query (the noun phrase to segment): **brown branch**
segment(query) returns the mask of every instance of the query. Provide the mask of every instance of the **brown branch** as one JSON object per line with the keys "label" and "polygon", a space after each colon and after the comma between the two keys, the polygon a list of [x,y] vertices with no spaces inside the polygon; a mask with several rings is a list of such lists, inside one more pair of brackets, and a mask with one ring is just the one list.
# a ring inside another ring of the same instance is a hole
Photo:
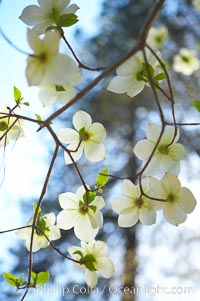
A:
{"label": "brown branch", "polygon": [[56,145],[53,156],[52,157],[46,177],[41,193],[41,194],[36,207],[35,210],[33,218],[31,235],[30,246],[29,261],[29,265],[28,280],[27,289],[22,299],[20,300],[24,300],[25,297],[28,292],[29,286],[31,282],[31,276],[33,260],[33,254],[32,250],[33,246],[34,233],[36,225],[39,209],[43,200],[48,184],[53,168],[55,161],[56,160],[59,148],[59,147],[56,143]]}
{"label": "brown branch", "polygon": [[106,67],[100,67],[94,68],[87,66],[80,61],[73,49],[70,44],[67,40],[65,36],[63,31],[61,31],[62,37],[68,47],[73,55],[75,59],[78,63],[79,64],[79,68],[81,68],[91,71],[100,71],[106,69]]}

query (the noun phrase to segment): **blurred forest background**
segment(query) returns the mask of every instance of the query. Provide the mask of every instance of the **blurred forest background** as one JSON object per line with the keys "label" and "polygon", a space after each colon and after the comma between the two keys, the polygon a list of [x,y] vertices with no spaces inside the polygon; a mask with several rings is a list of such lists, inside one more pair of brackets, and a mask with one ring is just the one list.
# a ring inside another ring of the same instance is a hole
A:
{"label": "blurred forest background", "polygon": [[[96,238],[108,242],[109,254],[116,266],[116,274],[109,280],[99,278],[98,288],[101,289],[105,286],[141,287],[161,285],[176,286],[192,286],[198,288],[200,273],[200,263],[198,257],[200,250],[200,221],[198,213],[189,218],[187,223],[177,228],[168,224],[159,216],[156,225],[148,227],[139,224],[131,228],[117,228],[117,215],[110,209],[110,205],[115,196],[121,193],[121,181],[111,178],[104,192],[104,197],[107,205],[104,211],[104,226]],[[107,130],[107,138],[106,142],[107,152],[106,160],[94,166],[83,158],[77,163],[88,184],[92,186],[97,173],[108,166],[110,173],[119,177],[130,177],[137,173],[140,162],[134,157],[132,149],[138,140],[144,138],[146,127],[149,122],[159,123],[159,118],[151,91],[148,87],[132,100],[126,95],[118,95],[105,90],[113,74],[104,80],[84,98],[59,118],[57,127],[71,127],[71,119],[76,109],[83,109],[92,115],[94,121],[101,122]],[[98,28],[98,34],[88,40],[80,29],[76,31],[75,38],[76,43],[75,48],[80,59],[90,66],[108,66],[130,50],[137,41],[146,19],[156,1],[152,0],[113,0],[102,2],[101,12],[96,21]],[[156,21],[154,26],[158,27],[164,25],[169,29],[169,38],[162,50],[162,57],[170,63],[168,70],[170,75],[176,102],[176,112],[177,120],[183,122],[199,121],[199,115],[193,107],[192,100],[199,99],[200,83],[199,71],[189,77],[174,73],[171,68],[173,56],[179,52],[180,47],[200,50],[200,13],[195,10],[190,1],[182,0],[168,0]],[[54,285],[71,288],[75,284],[80,284],[80,287],[86,287],[84,280],[84,273],[74,268],[72,263],[57,254],[52,248],[49,247],[34,254],[34,272],[50,270],[51,280],[46,286]],[[63,152],[61,151],[56,163],[45,200],[42,206],[44,212],[59,212],[58,194],[68,191],[74,192],[81,183],[73,167],[64,165]],[[103,294],[77,294],[69,293],[63,297],[60,293],[47,294],[32,291],[27,297],[26,301],[39,300],[93,300],[136,301],[169,300],[198,300],[193,296],[162,296],[119,294],[111,294],[107,288]],[[200,166],[199,161],[200,147],[199,143],[200,133],[198,127],[181,127],[181,139],[187,150],[187,156],[182,166],[181,173],[181,179],[183,183],[187,183],[198,199],[198,192],[193,190],[199,178]],[[28,262],[27,251],[24,246],[24,242],[20,240],[17,246],[9,251],[13,256],[12,268],[14,273],[20,274],[27,270]],[[65,253],[67,246],[80,243],[74,236],[73,231],[62,231],[62,238],[54,244]],[[0,290],[0,299],[9,301],[14,300],[20,300],[21,291],[17,293],[1,279]],[[38,199],[21,200],[21,209],[24,213],[24,224],[32,214],[32,203]],[[85,81],[82,81],[82,87],[97,76],[98,72],[83,71]],[[44,144],[49,145],[49,159],[54,147],[50,142],[50,137],[46,136]],[[167,115],[171,118],[168,104],[164,98],[162,104]]]}

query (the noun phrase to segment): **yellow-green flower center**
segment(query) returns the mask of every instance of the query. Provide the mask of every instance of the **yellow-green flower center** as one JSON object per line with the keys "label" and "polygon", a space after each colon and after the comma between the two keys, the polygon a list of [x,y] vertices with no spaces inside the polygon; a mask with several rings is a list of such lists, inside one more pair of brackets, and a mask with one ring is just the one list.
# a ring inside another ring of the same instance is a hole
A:
{"label": "yellow-green flower center", "polygon": [[4,119],[3,121],[3,118],[0,122],[0,131],[5,131],[8,127],[8,122]]}
{"label": "yellow-green flower center", "polygon": [[189,63],[190,61],[191,60],[187,57],[183,55],[181,56],[182,60],[186,63]]}
{"label": "yellow-green flower center", "polygon": [[171,203],[175,202],[175,198],[174,195],[170,194],[169,194],[166,201]]}
{"label": "yellow-green flower center", "polygon": [[169,150],[167,145],[162,145],[158,147],[158,150],[160,153],[168,155],[169,154]]}
{"label": "yellow-green flower center", "polygon": [[138,208],[141,208],[143,206],[143,202],[142,198],[140,198],[136,200],[135,203]]}

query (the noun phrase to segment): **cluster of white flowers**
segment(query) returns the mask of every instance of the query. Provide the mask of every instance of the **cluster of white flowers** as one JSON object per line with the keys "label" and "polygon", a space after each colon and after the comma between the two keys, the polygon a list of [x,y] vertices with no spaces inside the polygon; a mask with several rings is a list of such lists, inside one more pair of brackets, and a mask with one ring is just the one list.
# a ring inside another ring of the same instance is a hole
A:
{"label": "cluster of white flowers", "polygon": [[[28,41],[30,46],[34,53],[29,56],[27,62],[26,74],[29,85],[34,85],[40,87],[39,98],[44,106],[49,106],[57,100],[60,104],[65,104],[75,96],[75,92],[74,88],[80,81],[82,76],[79,69],[73,59],[67,55],[58,52],[59,50],[59,43],[61,36],[59,30],[56,30],[59,25],[59,21],[61,17],[73,14],[77,11],[78,6],[74,4],[69,6],[70,0],[61,0],[57,1],[53,0],[48,1],[44,0],[37,0],[40,6],[32,5],[29,6],[24,9],[20,18],[22,21],[33,28],[28,30]],[[55,30],[53,31],[47,31],[52,25]],[[44,38],[40,39],[39,35],[45,34]]]}
{"label": "cluster of white flowers", "polygon": [[[120,227],[132,227],[139,221],[145,225],[151,225],[156,223],[157,210],[163,210],[163,215],[168,222],[176,226],[183,223],[196,206],[195,198],[189,189],[181,186],[178,176],[180,169],[180,161],[185,157],[185,149],[179,142],[179,130],[175,127],[161,127],[155,124],[149,124],[146,133],[147,138],[138,142],[133,149],[134,154],[142,161],[139,183],[135,184],[128,179],[124,180],[122,185],[123,195],[116,198],[112,204],[112,209],[119,214],[118,223]],[[103,225],[103,216],[101,211],[105,204],[101,188],[107,181],[105,179],[92,190],[82,179],[83,185],[77,189],[76,193],[66,192],[59,195],[59,202],[62,209],[58,214],[57,219],[54,213],[48,213],[42,217],[40,208],[38,214],[29,220],[26,227],[15,232],[22,239],[26,241],[26,246],[29,251],[35,252],[48,246],[51,241],[61,238],[60,229],[65,230],[74,229],[74,233],[81,242],[81,247],[72,246],[67,249],[79,268],[85,270],[86,283],[91,287],[96,286],[98,279],[97,270],[101,273],[103,277],[110,278],[114,272],[114,265],[107,255],[108,251],[106,243],[95,239],[99,230]],[[69,5],[71,0],[38,0],[39,6],[31,5],[24,9],[20,18],[24,22],[33,28],[28,30],[28,41],[33,52],[28,56],[26,72],[28,84],[40,87],[39,97],[44,106],[52,105],[56,100],[63,105],[69,102],[76,94],[74,87],[80,82],[82,76],[76,63],[72,58],[59,52],[59,44],[62,33],[62,25],[74,15],[78,8],[75,4]],[[161,53],[157,50],[162,47],[168,36],[168,30],[164,27],[150,29],[147,39],[147,43],[154,51],[145,48],[146,60],[142,51],[139,51],[116,69],[117,75],[111,81],[107,89],[112,92],[119,93],[127,93],[128,96],[133,97],[140,93],[146,86],[150,87],[153,82],[158,89],[165,76],[160,65]],[[72,123],[75,129],[69,128],[62,128],[57,131],[57,141],[64,150],[64,157],[66,165],[75,164],[84,154],[87,160],[94,162],[105,160],[105,146],[106,130],[100,122],[92,122],[92,118],[87,112],[80,110],[73,115]],[[179,55],[174,56],[174,70],[189,75],[200,68],[200,64],[195,52],[182,48]],[[0,116],[0,132],[2,137],[0,146],[24,134],[19,121],[12,117]],[[31,237],[33,232],[33,241]]]}
{"label": "cluster of white flowers", "polygon": [[[143,173],[146,177],[137,185],[134,185],[130,180],[124,180],[123,187],[123,195],[114,200],[112,207],[119,215],[118,224],[122,227],[129,227],[135,225],[139,219],[143,225],[153,225],[156,221],[156,210],[160,210],[163,209],[163,214],[166,220],[170,223],[177,226],[185,221],[187,217],[187,215],[193,211],[196,205],[196,201],[191,191],[185,187],[181,187],[181,183],[177,177],[180,169],[180,161],[185,155],[185,150],[183,146],[177,142],[179,138],[179,131],[175,132],[174,127],[169,127],[165,129],[159,143],[157,143],[161,134],[161,127],[154,124],[149,124],[146,133],[148,139],[140,140],[135,146],[133,150],[136,156],[143,161],[142,168],[145,168]],[[152,177],[152,175],[159,175],[162,173],[163,177],[160,180],[156,178]]]}

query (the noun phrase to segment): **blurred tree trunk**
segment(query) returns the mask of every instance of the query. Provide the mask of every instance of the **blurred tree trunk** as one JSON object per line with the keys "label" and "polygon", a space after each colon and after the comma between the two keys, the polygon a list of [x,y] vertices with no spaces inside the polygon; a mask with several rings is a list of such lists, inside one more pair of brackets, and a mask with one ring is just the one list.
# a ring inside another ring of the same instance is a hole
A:
{"label": "blurred tree trunk", "polygon": [[[135,280],[137,269],[136,250],[137,245],[136,238],[135,228],[127,228],[126,230],[125,228],[126,246],[124,262],[124,285],[123,283],[124,288],[129,287],[127,288],[135,287]],[[135,294],[127,293],[124,289],[123,293],[122,298],[123,301],[134,301],[136,300],[136,296]]]}

